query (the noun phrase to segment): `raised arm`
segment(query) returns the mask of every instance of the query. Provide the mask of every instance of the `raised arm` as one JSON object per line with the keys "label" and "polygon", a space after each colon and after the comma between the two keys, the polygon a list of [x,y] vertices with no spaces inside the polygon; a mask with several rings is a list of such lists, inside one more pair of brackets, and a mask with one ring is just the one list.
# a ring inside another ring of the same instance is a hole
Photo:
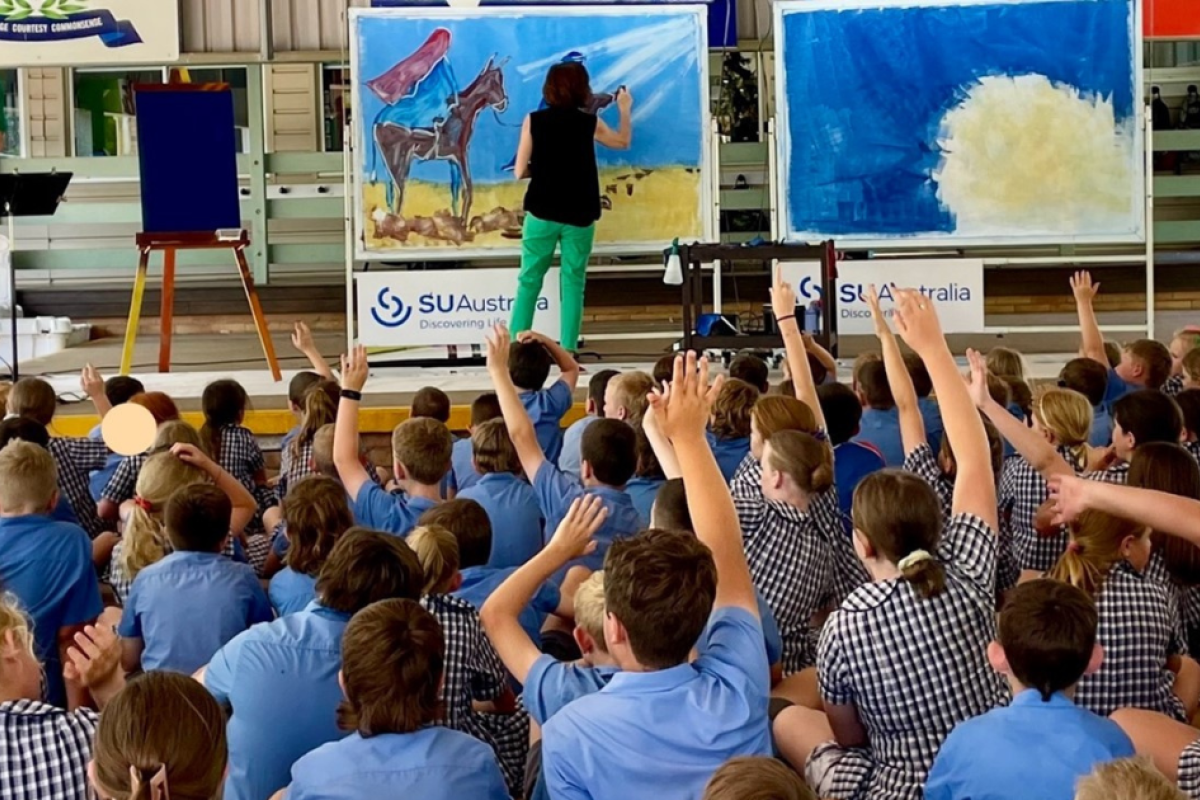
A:
{"label": "raised arm", "polygon": [[998,530],[996,490],[989,446],[982,421],[943,336],[934,303],[913,289],[897,290],[894,316],[899,334],[926,364],[942,413],[945,430],[956,456],[957,471],[952,502],[952,514],[968,513],[979,517],[994,531]]}
{"label": "raised arm", "polygon": [[732,498],[705,436],[712,405],[722,385],[721,377],[709,388],[707,359],[700,359],[698,372],[696,354],[690,351],[685,358],[679,355],[675,361],[672,381],[663,394],[650,396],[662,431],[674,446],[680,463],[689,510],[697,537],[712,551],[718,578],[714,609],[728,606],[737,607],[759,616],[756,596],[745,557],[740,526]]}
{"label": "raised arm", "polygon": [[596,544],[592,537],[607,517],[607,511],[598,495],[575,499],[547,546],[510,576],[491,594],[480,610],[480,618],[485,631],[506,668],[519,683],[524,684],[533,665],[542,655],[540,648],[529,637],[520,623],[519,616],[541,586],[566,564],[595,550]]}
{"label": "raised arm", "polygon": [[976,405],[995,426],[1002,437],[1046,479],[1056,475],[1075,475],[1074,471],[1053,446],[1044,438],[993,399],[987,388],[987,370],[984,357],[974,349],[967,352],[970,365],[969,393]]}
{"label": "raised arm", "polygon": [[796,398],[805,403],[814,414],[818,427],[824,429],[826,425],[807,357],[807,351],[796,318],[796,297],[793,289],[782,277],[782,266],[776,266],[771,293],[772,310],[785,345],[786,359]]}
{"label": "raised arm", "polygon": [[577,385],[580,374],[580,367],[574,356],[558,343],[543,334],[533,331],[525,331],[518,335],[518,340],[522,343],[537,342],[543,345],[551,355],[561,374],[560,381],[566,383],[573,393]]}
{"label": "raised arm", "polygon": [[807,353],[815,357],[820,364],[825,368],[829,376],[836,380],[838,373],[838,365],[832,354],[819,343],[810,334],[802,334],[802,339],[804,343]]}
{"label": "raised arm", "polygon": [[103,419],[112,408],[105,391],[105,382],[99,371],[92,364],[88,364],[81,370],[81,387],[85,395],[90,398],[99,416]]}
{"label": "raised arm", "polygon": [[1081,333],[1083,355],[1102,364],[1108,369],[1109,363],[1104,348],[1104,340],[1094,313],[1093,302],[1101,284],[1093,282],[1089,271],[1078,271],[1070,278],[1070,285],[1074,296]]}
{"label": "raised arm", "polygon": [[632,126],[631,111],[633,99],[631,94],[627,88],[622,87],[616,94],[616,104],[618,108],[619,116],[618,130],[614,131],[601,119],[597,117],[595,140],[604,146],[613,149],[623,150],[630,148],[632,141]]}
{"label": "raised arm", "polygon": [[537,438],[535,429],[520,399],[509,372],[509,355],[511,340],[507,328],[497,324],[492,335],[487,338],[487,367],[495,389],[508,432],[527,478],[532,482],[546,459]]}
{"label": "raised arm", "polygon": [[1164,492],[1086,479],[1072,475],[1055,477],[1049,481],[1055,510],[1055,524],[1061,524],[1073,520],[1086,510],[1095,510],[1138,522],[1156,530],[1185,539],[1200,548],[1200,500]]}
{"label": "raised arm", "polygon": [[347,493],[352,500],[356,500],[361,489],[372,481],[362,462],[359,445],[359,420],[360,398],[369,372],[365,347],[360,345],[352,349],[350,353],[342,357],[342,393],[337,410],[333,449],[333,458],[335,467]]}
{"label": "raised arm", "polygon": [[215,485],[229,497],[232,505],[230,532],[239,536],[255,516],[257,509],[257,501],[239,480],[235,478],[198,448],[191,444],[177,443],[171,447],[171,453],[180,460],[199,468],[209,475]]}
{"label": "raised arm", "polygon": [[527,114],[523,121],[518,146],[514,168],[515,177],[519,180],[528,179],[531,174],[529,169],[533,147],[530,118]]}
{"label": "raised arm", "polygon": [[317,348],[308,325],[301,321],[296,321],[291,338],[292,345],[307,358],[316,373],[328,380],[337,380],[337,379],[328,363]]}
{"label": "raised arm", "polygon": [[665,477],[669,479],[681,478],[682,474],[678,459],[673,446],[663,433],[653,406],[652,404],[647,407],[643,420],[643,428]]}
{"label": "raised arm", "polygon": [[876,334],[880,342],[886,374],[898,412],[903,449],[906,456],[928,441],[913,382],[895,336],[888,325],[880,307],[878,295],[874,285],[869,285],[867,298]]}

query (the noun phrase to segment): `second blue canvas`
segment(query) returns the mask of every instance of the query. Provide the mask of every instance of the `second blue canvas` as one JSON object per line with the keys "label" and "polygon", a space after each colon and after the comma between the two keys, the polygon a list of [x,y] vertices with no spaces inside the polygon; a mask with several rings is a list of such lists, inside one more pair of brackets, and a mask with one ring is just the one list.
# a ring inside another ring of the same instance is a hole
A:
{"label": "second blue canvas", "polygon": [[1144,141],[1140,123],[1142,103],[1135,12],[1132,0],[1041,0],[1037,2],[956,2],[920,0],[886,4],[853,0],[791,0],[776,4],[780,46],[777,86],[783,234],[789,241],[831,238],[845,243],[898,244],[937,243],[974,244],[1144,241]]}

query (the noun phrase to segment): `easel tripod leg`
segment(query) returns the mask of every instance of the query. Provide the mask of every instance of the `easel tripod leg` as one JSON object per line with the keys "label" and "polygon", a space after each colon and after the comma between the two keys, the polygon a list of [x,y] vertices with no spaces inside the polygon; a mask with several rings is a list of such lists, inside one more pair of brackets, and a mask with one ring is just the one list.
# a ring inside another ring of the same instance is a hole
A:
{"label": "easel tripod leg", "polygon": [[158,364],[159,373],[166,373],[170,371],[173,325],[173,313],[175,266],[176,249],[167,247],[164,251],[164,265],[162,289],[160,319],[160,348]]}
{"label": "easel tripod leg", "polygon": [[280,381],[282,376],[263,310],[244,252],[243,248],[235,248],[235,255],[243,284],[263,350],[275,381]]}
{"label": "easel tripod leg", "polygon": [[120,371],[120,375],[127,375],[131,372],[135,344],[144,294],[150,255],[150,249],[142,249],[140,253],[139,262],[134,285],[122,354]]}

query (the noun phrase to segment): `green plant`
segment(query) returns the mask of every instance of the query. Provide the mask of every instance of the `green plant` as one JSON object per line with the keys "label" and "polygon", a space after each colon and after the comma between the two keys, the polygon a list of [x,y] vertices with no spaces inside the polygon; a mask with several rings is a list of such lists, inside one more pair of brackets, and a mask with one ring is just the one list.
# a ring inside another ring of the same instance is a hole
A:
{"label": "green plant", "polygon": [[53,20],[67,20],[70,14],[87,10],[84,0],[43,0],[39,8],[35,8],[29,0],[0,0],[0,17],[4,17],[7,22],[16,22],[32,17],[41,17]]}

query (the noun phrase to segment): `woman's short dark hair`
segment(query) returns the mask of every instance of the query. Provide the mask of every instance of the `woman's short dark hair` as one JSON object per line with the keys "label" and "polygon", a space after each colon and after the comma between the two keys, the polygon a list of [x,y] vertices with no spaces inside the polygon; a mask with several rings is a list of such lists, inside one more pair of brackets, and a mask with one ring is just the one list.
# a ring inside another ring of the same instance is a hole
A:
{"label": "woman's short dark hair", "polygon": [[568,62],[554,65],[549,69],[543,88],[543,97],[549,107],[557,108],[581,109],[588,105],[592,95],[589,75],[582,63]]}

